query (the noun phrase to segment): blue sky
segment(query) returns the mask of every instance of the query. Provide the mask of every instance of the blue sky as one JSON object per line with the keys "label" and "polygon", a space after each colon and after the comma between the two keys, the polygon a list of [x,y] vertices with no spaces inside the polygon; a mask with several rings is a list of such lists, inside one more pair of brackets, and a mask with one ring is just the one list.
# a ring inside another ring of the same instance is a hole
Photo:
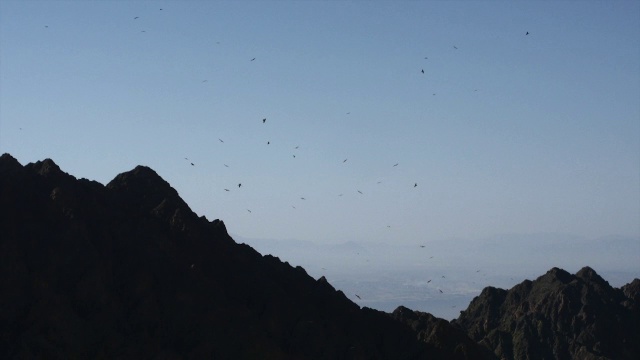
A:
{"label": "blue sky", "polygon": [[133,1],[9,1],[0,2],[0,152],[8,152],[24,164],[50,157],[70,174],[106,183],[118,174],[141,164],[152,167],[175,188],[197,214],[224,220],[231,234],[254,239],[291,239],[322,244],[342,242],[420,244],[451,239],[486,239],[503,234],[565,234],[591,239],[616,235],[640,239],[640,3],[636,1],[461,1],[397,2],[281,1],[277,2]]}

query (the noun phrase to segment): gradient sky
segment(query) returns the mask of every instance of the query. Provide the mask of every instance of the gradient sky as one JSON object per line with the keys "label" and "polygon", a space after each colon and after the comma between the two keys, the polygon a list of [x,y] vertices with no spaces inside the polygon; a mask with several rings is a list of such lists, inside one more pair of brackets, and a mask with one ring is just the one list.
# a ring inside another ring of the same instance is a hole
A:
{"label": "gradient sky", "polygon": [[489,238],[497,234],[561,233],[590,238],[617,235],[640,238],[640,1],[505,1],[351,2],[63,1],[6,1],[0,1],[0,152],[11,154],[24,164],[50,157],[67,173],[105,183],[140,164],[152,167],[179,192],[197,214],[224,220],[230,233],[248,238],[293,239],[325,243],[351,241],[414,244],[453,238]]}

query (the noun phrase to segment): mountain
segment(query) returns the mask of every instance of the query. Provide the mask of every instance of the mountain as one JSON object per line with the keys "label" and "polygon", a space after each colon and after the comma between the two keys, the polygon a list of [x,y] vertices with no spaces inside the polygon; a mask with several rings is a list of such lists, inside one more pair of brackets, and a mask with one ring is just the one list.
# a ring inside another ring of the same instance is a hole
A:
{"label": "mountain", "polygon": [[23,166],[7,153],[0,160],[0,358],[5,359],[208,359],[449,359],[448,349],[418,339],[413,329],[386,313],[357,306],[329,284],[325,278],[313,279],[300,267],[293,267],[273,256],[263,256],[248,246],[236,243],[228,234],[223,222],[197,216],[172,187],[150,168],[141,166],[117,176],[105,186],[94,181],[76,178],[64,172],[50,159]]}
{"label": "mountain", "polygon": [[534,281],[527,280],[508,290],[487,287],[478,297],[474,298],[469,306],[452,324],[465,330],[472,339],[492,350],[500,359],[638,359],[640,354],[640,310],[638,301],[640,297],[640,280],[636,279],[621,289],[613,288],[591,268],[584,267],[574,275],[556,267]]}
{"label": "mountain", "polygon": [[534,281],[525,281],[509,290],[488,287],[452,322],[400,306],[392,314],[357,306],[323,277],[314,280],[302,267],[294,267],[272,255],[262,255],[248,245],[236,243],[228,234],[224,222],[197,216],[166,181],[148,167],[140,166],[118,175],[106,185],[71,176],[49,159],[23,165],[6,153],[0,157],[0,359],[457,359],[636,359],[640,353],[640,283],[638,279],[616,290],[588,267],[573,275],[556,268]]}

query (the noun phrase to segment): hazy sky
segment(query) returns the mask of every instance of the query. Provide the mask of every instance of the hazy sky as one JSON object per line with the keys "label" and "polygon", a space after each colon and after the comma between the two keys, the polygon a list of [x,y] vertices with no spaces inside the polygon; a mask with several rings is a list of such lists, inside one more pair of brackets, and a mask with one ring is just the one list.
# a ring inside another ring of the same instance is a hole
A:
{"label": "hazy sky", "polygon": [[296,239],[319,243],[353,241],[420,243],[451,238],[487,238],[497,234],[563,233],[592,238],[613,235],[640,237],[640,1],[427,1],[423,2],[307,1],[251,2],[163,1],[22,1],[0,0],[0,153],[9,152],[23,164],[51,157],[65,172],[104,183],[139,164],[150,166],[172,185],[199,215],[224,220],[230,232],[247,238]]}

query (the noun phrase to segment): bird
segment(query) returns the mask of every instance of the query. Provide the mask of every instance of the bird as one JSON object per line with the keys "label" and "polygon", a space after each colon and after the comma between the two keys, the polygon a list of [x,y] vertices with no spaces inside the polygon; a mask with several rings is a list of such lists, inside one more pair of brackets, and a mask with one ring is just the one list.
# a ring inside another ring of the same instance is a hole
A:
{"label": "bird", "polygon": [[138,19],[140,17],[137,16],[133,18],[135,19],[134,20]]}
{"label": "bird", "polygon": [[204,83],[208,81],[208,79],[207,81],[206,79],[201,82]]}
{"label": "bird", "polygon": [[529,35],[529,34],[528,30],[525,35]]}
{"label": "bird", "polygon": [[295,158],[296,157],[294,153],[293,158]]}
{"label": "bird", "polygon": [[228,168],[229,166],[227,164],[223,164],[224,166]]}
{"label": "bird", "polygon": [[223,140],[219,138],[218,140],[222,143],[224,143],[224,141]]}
{"label": "bird", "polygon": [[421,248],[425,248],[425,245],[420,245]]}
{"label": "bird", "polygon": [[268,141],[267,144],[268,145],[271,143]]}
{"label": "bird", "polygon": [[424,74],[424,70],[422,68],[421,73]]}
{"label": "bird", "polygon": [[355,295],[358,299],[362,299],[361,298],[359,295],[355,294]]}
{"label": "bird", "polygon": [[360,190],[356,190],[359,192],[357,193],[363,194]]}
{"label": "bird", "polygon": [[431,279],[426,282],[429,283],[432,281],[432,280]]}
{"label": "bird", "polygon": [[439,292],[442,293],[443,293],[443,291],[439,289]]}
{"label": "bird", "polygon": [[189,163],[192,165],[190,166],[194,166],[194,163],[193,162]]}
{"label": "bird", "polygon": [[266,123],[266,118],[263,118],[262,122],[263,120],[263,123]]}
{"label": "bird", "polygon": [[294,150],[295,149],[298,149],[299,147],[300,146],[295,146]]}
{"label": "bird", "polygon": [[343,162],[344,163],[349,159],[344,159]]}
{"label": "bird", "polygon": [[248,212],[251,213],[251,210],[247,209]]}
{"label": "bird", "polygon": [[399,165],[398,163],[397,163],[392,166],[395,167]]}
{"label": "bird", "polygon": [[231,190],[225,188],[224,190],[228,192]]}
{"label": "bird", "polygon": [[254,61],[256,58],[255,57],[250,60],[250,61]]}
{"label": "bird", "polygon": [[345,113],[348,115],[351,113],[349,112]]}
{"label": "bird", "polygon": [[414,183],[414,188],[417,187],[417,183]]}
{"label": "bird", "polygon": [[238,185],[239,189],[242,185],[240,182]]}
{"label": "bird", "polygon": [[306,200],[307,199],[303,197],[299,198],[302,200]]}
{"label": "bird", "polygon": [[458,49],[455,45],[454,47],[453,45],[454,49]]}

